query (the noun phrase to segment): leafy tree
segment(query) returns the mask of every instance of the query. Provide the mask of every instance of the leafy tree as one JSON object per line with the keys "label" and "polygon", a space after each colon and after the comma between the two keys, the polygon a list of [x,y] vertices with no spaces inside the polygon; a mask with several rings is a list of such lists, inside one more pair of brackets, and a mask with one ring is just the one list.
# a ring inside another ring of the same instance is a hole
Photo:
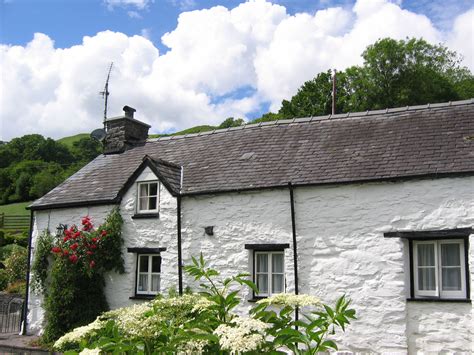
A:
{"label": "leafy tree", "polygon": [[[336,113],[361,111],[394,107],[451,101],[474,97],[474,76],[467,68],[460,66],[461,58],[456,52],[448,50],[444,45],[433,45],[422,39],[415,39],[397,40],[386,38],[378,41],[366,48],[362,55],[365,63],[361,66],[353,66],[337,74],[336,87]],[[283,100],[281,108],[277,114],[271,113],[264,115],[254,122],[286,118],[315,116],[331,113],[332,95],[332,84],[331,71],[320,73],[313,79],[304,83],[293,97],[289,100]]]}
{"label": "leafy tree", "polygon": [[100,142],[89,137],[85,137],[73,143],[72,152],[76,161],[84,161],[89,162],[102,153],[102,147]]}
{"label": "leafy tree", "polygon": [[221,123],[218,127],[220,129],[235,127],[236,127],[240,126],[244,124],[244,120],[242,118],[234,119],[234,117],[229,117]]}

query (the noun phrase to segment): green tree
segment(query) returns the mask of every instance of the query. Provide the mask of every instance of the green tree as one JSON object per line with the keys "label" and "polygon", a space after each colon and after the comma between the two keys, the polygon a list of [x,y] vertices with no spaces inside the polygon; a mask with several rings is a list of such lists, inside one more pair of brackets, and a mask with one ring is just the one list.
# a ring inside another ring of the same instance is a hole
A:
{"label": "green tree", "polygon": [[[416,39],[396,40],[388,38],[384,38],[367,47],[362,54],[364,61],[363,65],[350,67],[343,71],[337,73],[336,88],[336,113],[361,111],[394,107],[451,101],[474,97],[474,75],[466,68],[461,66],[461,57],[456,52],[448,50],[444,45],[433,45],[422,39]],[[331,71],[320,72],[314,79],[304,83],[290,100],[283,100],[279,112],[266,114],[254,122],[285,118],[304,117],[329,114],[332,109],[332,80]]]}

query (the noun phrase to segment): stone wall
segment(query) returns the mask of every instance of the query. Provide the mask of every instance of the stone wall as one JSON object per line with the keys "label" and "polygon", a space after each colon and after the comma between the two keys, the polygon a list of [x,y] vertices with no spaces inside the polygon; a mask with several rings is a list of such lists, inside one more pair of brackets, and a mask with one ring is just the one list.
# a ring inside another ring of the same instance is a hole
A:
{"label": "stone wall", "polygon": [[[353,184],[342,186],[295,188],[295,198],[300,292],[316,295],[326,302],[333,302],[340,295],[347,294],[352,300],[359,317],[340,338],[341,350],[360,352],[401,352],[430,351],[473,352],[472,307],[471,303],[406,302],[409,293],[408,242],[395,238],[384,238],[383,233],[393,231],[448,229],[474,226],[473,177],[388,183]],[[244,248],[245,244],[289,243],[291,248],[285,250],[286,292],[294,292],[293,257],[289,190],[284,189],[255,192],[225,194],[183,198],[182,215],[183,262],[188,265],[192,256],[198,256],[202,252],[206,260],[224,276],[234,275],[238,272],[252,272],[252,252]],[[134,294],[136,254],[126,252],[127,247],[164,247],[168,249],[162,253],[162,292],[177,286],[176,201],[161,185],[160,190],[160,217],[151,219],[131,219],[135,213],[136,184],[125,195],[121,204],[121,212],[125,222],[124,226],[126,274],[118,275],[112,273],[107,276],[107,299],[113,308],[136,302],[128,298]],[[95,219],[105,217],[111,206],[36,212],[34,237],[43,228],[54,229],[58,223],[77,223],[83,215],[89,214]],[[32,297],[30,301],[30,328],[38,330],[41,323],[40,299]],[[141,181],[157,179],[147,168],[137,180]],[[472,241],[469,252],[470,270],[474,269],[474,246]],[[246,313],[253,303],[245,302],[238,312]],[[197,288],[192,279],[184,275],[184,284]],[[214,226],[214,235],[208,236],[203,229],[208,226]],[[253,296],[246,290],[241,295],[246,301]],[[471,271],[470,284],[474,282]]]}

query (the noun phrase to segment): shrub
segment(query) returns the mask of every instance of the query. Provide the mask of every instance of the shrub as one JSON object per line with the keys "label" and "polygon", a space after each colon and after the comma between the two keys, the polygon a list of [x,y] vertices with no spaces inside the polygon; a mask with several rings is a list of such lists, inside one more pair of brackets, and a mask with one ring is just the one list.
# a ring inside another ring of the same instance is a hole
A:
{"label": "shrub", "polygon": [[[104,313],[89,325],[78,328],[62,337],[55,343],[54,348],[61,351],[73,350],[94,353],[137,353],[144,354],[167,353],[210,353],[229,354],[252,353],[285,353],[289,352],[314,354],[329,349],[337,349],[336,343],[327,337],[338,328],[344,330],[350,319],[355,319],[355,311],[348,308],[350,302],[344,296],[340,297],[334,308],[323,304],[314,296],[283,294],[261,300],[248,317],[239,317],[232,311],[240,302],[238,294],[242,286],[246,285],[258,292],[253,283],[244,278],[246,274],[240,274],[224,280],[218,280],[218,271],[207,267],[202,257],[198,260],[193,258],[193,264],[184,268],[197,280],[201,280],[203,289],[200,294],[173,295],[166,297],[159,296],[153,301]],[[301,320],[295,320],[296,309],[301,312]]]}
{"label": "shrub", "polygon": [[[45,297],[45,317],[47,322],[42,339],[43,343],[50,343],[71,329],[90,323],[100,314],[108,309],[104,291],[105,281],[103,276],[105,272],[113,270],[124,272],[123,259],[121,254],[123,242],[121,235],[122,219],[117,209],[114,209],[107,218],[104,224],[95,229],[89,217],[83,217],[80,228],[74,225],[55,237],[45,233],[37,241],[35,254],[32,269],[32,288],[36,292],[42,292]],[[53,266],[48,266],[51,257]]]}
{"label": "shrub", "polygon": [[14,282],[9,284],[6,289],[5,291],[8,293],[12,294],[16,294],[25,295],[26,293],[26,281],[16,281]]}
{"label": "shrub", "polygon": [[26,252],[26,248],[23,247],[16,244],[9,244],[2,247],[0,247],[0,260],[6,260],[10,255],[12,253],[15,251],[21,250],[25,250]]}
{"label": "shrub", "polygon": [[5,290],[8,285],[8,278],[9,280],[8,274],[5,269],[0,269],[0,291],[1,291]]}
{"label": "shrub", "polygon": [[8,279],[9,283],[13,283],[17,281],[22,281],[26,280],[27,264],[27,251],[24,247],[20,249],[16,249],[12,251],[4,263],[5,267],[5,271],[6,271],[8,275]]}

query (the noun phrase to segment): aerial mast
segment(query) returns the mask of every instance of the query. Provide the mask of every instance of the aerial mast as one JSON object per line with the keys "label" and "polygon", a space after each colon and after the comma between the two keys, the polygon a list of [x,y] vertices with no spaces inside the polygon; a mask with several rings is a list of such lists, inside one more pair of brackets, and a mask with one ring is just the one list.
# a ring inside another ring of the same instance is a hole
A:
{"label": "aerial mast", "polygon": [[104,120],[103,118],[104,131],[106,128],[107,111],[108,105],[108,97],[110,93],[108,89],[110,76],[113,65],[113,62],[111,62],[109,67],[107,76],[104,88],[104,91],[100,92],[100,94],[104,99]]}

